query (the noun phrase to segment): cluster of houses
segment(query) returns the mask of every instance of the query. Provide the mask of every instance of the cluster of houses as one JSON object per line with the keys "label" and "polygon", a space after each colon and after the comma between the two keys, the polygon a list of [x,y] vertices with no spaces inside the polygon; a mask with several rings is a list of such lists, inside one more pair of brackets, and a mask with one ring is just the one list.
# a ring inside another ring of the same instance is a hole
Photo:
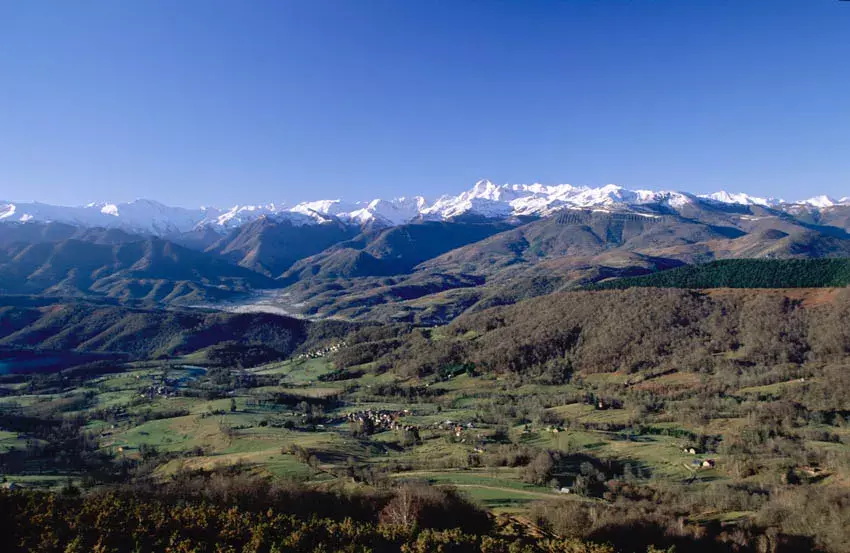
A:
{"label": "cluster of houses", "polygon": [[[403,431],[413,437],[416,441],[420,441],[420,434],[421,428],[415,425],[405,424],[400,421],[400,417],[412,414],[408,408],[400,411],[380,410],[370,410],[348,413],[345,418],[349,423],[357,425],[364,433],[374,433],[393,430]],[[474,423],[470,422],[464,423],[450,420],[446,420],[427,426],[428,429],[447,433],[453,438],[462,443],[479,443],[483,438],[479,432],[473,435],[472,431],[476,429]],[[484,453],[484,447],[476,447],[475,452]]]}
{"label": "cluster of houses", "polygon": [[346,415],[346,421],[353,423],[357,423],[363,425],[368,425],[372,428],[373,432],[377,432],[400,429],[412,431],[415,427],[411,425],[404,425],[399,422],[399,417],[411,414],[410,410],[406,409],[401,411],[377,410],[369,410],[350,413]]}
{"label": "cluster of houses", "polygon": [[163,398],[173,397],[177,395],[175,386],[167,384],[154,384],[147,387],[140,392],[140,397],[152,400],[158,397],[165,397]]}
{"label": "cluster of houses", "polygon": [[433,426],[435,430],[450,430],[454,434],[456,438],[461,438],[466,430],[470,430],[476,427],[471,421],[465,424],[461,422],[457,422],[448,420],[436,423]]}
{"label": "cluster of houses", "polygon": [[451,435],[462,443],[465,443],[468,439],[472,440],[474,438],[479,440],[483,437],[479,434],[473,437],[469,436],[470,432],[475,429],[475,425],[471,422],[463,423],[450,420],[446,420],[432,425],[432,429],[442,431],[448,431]]}
{"label": "cluster of houses", "polygon": [[[173,397],[177,395],[177,389],[180,383],[179,380],[158,375],[152,376],[153,384],[144,388],[140,393],[140,397],[152,400],[158,397]],[[140,379],[137,374],[137,379]]]}
{"label": "cluster of houses", "polygon": [[296,357],[296,360],[302,360],[322,358],[338,351],[347,345],[344,341],[339,343],[335,344],[306,353],[300,354]]}
{"label": "cluster of houses", "polygon": [[466,423],[459,422],[457,421],[448,420],[433,424],[433,428],[439,430],[454,430],[457,432],[461,432],[465,429],[474,429],[475,427],[474,423],[470,422]]}

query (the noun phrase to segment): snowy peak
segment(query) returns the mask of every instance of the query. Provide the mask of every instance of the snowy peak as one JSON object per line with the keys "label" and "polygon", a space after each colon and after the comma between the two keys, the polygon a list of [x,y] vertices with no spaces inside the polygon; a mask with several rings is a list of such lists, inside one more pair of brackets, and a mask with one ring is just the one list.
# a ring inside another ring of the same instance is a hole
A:
{"label": "snowy peak", "polygon": [[823,208],[832,207],[840,203],[826,195],[820,195],[802,201],[799,203],[817,208]]}
{"label": "snowy peak", "polygon": [[741,193],[730,193],[726,191],[720,191],[714,193],[700,196],[698,197],[721,203],[728,204],[751,205],[771,206],[780,203],[776,200],[756,197]]}
{"label": "snowy peak", "polygon": [[391,200],[374,199],[367,206],[351,213],[351,219],[361,224],[375,222],[392,226],[406,223],[419,217],[427,204],[426,200],[422,196],[404,197]]}
{"label": "snowy peak", "polygon": [[318,216],[321,218],[328,216],[344,215],[359,208],[357,203],[349,204],[338,199],[336,200],[323,200],[300,203],[290,210],[292,212],[314,217]]}
{"label": "snowy peak", "polygon": [[563,184],[548,186],[540,184],[495,185],[488,181],[479,181],[473,188],[455,197],[447,196],[442,197],[424,212],[430,215],[438,215],[447,218],[469,212],[492,217],[524,215],[546,215],[563,208],[624,208],[649,204],[666,204],[676,209],[693,201],[693,196],[684,193],[667,191],[629,190],[617,185],[610,184],[597,188],[573,186],[569,184]]}
{"label": "snowy peak", "polygon": [[276,214],[279,210],[274,203],[262,205],[237,205],[225,211],[220,211],[212,208],[208,216],[194,226],[202,226],[219,227],[225,229],[237,228],[247,223],[264,216]]}
{"label": "snowy peak", "polygon": [[723,191],[713,193],[701,196],[699,197],[708,200],[728,204],[753,205],[757,205],[769,207],[778,207],[791,210],[806,209],[824,209],[837,206],[845,206],[850,205],[850,197],[844,197],[838,200],[826,195],[820,195],[794,202],[787,202],[781,199],[756,197],[745,194],[735,194]]}
{"label": "snowy peak", "polygon": [[394,226],[418,220],[444,220],[466,215],[497,219],[507,219],[519,216],[546,216],[562,209],[627,210],[643,211],[660,206],[676,211],[701,202],[768,207],[787,210],[818,210],[850,205],[850,197],[836,200],[824,195],[797,202],[791,202],[722,191],[699,196],[677,191],[631,190],[615,184],[593,187],[564,184],[497,184],[485,179],[457,195],[444,195],[431,203],[421,196],[353,202],[337,199],[303,202],[293,206],[277,203],[250,205],[238,205],[225,209],[205,207],[194,209],[167,206],[155,201],[142,199],[124,203],[99,202],[77,207],[56,206],[35,202],[30,203],[0,202],[0,222],[54,221],[87,227],[119,228],[143,234],[166,235],[204,228],[225,232],[264,217],[285,221],[297,226],[335,222],[353,225]]}
{"label": "snowy peak", "polygon": [[56,206],[37,202],[25,203],[0,202],[0,219],[4,222],[25,222],[30,221],[53,222],[61,222],[83,227],[121,228],[134,232],[161,235],[193,229],[206,215],[206,210],[201,209],[195,210],[168,206],[149,200],[137,200],[132,202],[117,204],[103,202],[74,207]]}
{"label": "snowy peak", "polygon": [[461,194],[460,198],[464,200],[482,199],[496,201],[501,200],[501,193],[507,186],[500,187],[487,180],[480,180],[471,189]]}

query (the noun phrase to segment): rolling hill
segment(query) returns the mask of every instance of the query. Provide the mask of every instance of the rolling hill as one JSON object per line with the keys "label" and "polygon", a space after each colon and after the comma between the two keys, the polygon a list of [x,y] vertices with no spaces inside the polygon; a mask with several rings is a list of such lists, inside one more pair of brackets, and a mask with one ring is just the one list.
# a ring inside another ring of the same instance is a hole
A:
{"label": "rolling hill", "polygon": [[84,302],[67,302],[63,300],[52,303],[19,301],[16,305],[0,306],[0,346],[9,348],[128,354],[132,358],[151,358],[186,354],[211,346],[224,343],[247,345],[261,345],[285,356],[309,340],[322,340],[340,334],[349,328],[348,324],[334,321],[312,322],[270,314],[232,314],[215,312],[129,309],[125,307]]}
{"label": "rolling hill", "polygon": [[531,264],[544,260],[566,257],[591,257],[610,250],[637,251],[663,245],[667,246],[698,243],[710,240],[742,236],[744,232],[732,227],[725,227],[696,222],[669,215],[575,211],[570,210],[499,233],[481,241],[454,250],[423,264],[423,269],[454,270],[477,273],[482,272],[493,273],[503,268],[519,264]]}
{"label": "rolling hill", "polygon": [[263,275],[228,263],[209,254],[194,251],[157,238],[117,244],[99,244],[76,239],[9,246],[4,252],[5,257],[0,264],[0,294],[42,294],[50,296],[100,296],[120,299],[156,302],[193,301],[225,298],[254,289],[274,287],[276,283]]}

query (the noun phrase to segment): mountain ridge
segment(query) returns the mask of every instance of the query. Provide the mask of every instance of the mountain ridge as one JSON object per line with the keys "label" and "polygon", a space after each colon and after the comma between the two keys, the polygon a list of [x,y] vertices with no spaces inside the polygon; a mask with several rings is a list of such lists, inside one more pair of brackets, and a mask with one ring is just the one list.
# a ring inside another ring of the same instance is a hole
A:
{"label": "mountain ridge", "polygon": [[153,302],[193,301],[215,298],[226,298],[249,290],[276,287],[277,283],[263,275],[202,252],[195,251],[158,238],[111,244],[94,243],[72,238],[55,242],[19,243],[0,250],[0,295],[34,294],[71,297],[96,296],[129,300],[145,300]]}
{"label": "mountain ridge", "polygon": [[214,207],[189,208],[168,206],[159,202],[143,199],[122,203],[96,202],[81,206],[59,206],[36,202],[0,202],[0,222],[54,222],[86,227],[118,228],[132,232],[165,236],[209,228],[223,234],[263,218],[270,218],[299,226],[334,222],[355,225],[395,226],[416,221],[437,221],[472,215],[492,219],[508,219],[525,216],[543,217],[563,209],[640,210],[648,206],[662,206],[676,212],[695,204],[707,204],[722,208],[726,206],[757,206],[791,212],[822,211],[841,206],[850,206],[850,196],[836,200],[824,194],[793,202],[724,191],[700,195],[682,191],[631,189],[611,184],[600,187],[534,184],[495,184],[488,180],[480,180],[471,188],[457,195],[444,195],[432,201],[420,196],[352,202],[337,199],[302,202],[293,206],[277,203],[238,205],[225,209]]}

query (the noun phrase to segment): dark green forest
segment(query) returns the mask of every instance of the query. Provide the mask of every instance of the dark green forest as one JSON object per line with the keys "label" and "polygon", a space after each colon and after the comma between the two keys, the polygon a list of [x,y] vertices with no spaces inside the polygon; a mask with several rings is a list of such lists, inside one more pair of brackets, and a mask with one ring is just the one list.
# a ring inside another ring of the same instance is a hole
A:
{"label": "dark green forest", "polygon": [[682,288],[698,289],[715,288],[800,288],[843,287],[850,284],[850,259],[734,259],[715,261],[703,264],[685,266],[646,275],[608,280],[588,286],[590,290],[623,289],[637,287]]}

